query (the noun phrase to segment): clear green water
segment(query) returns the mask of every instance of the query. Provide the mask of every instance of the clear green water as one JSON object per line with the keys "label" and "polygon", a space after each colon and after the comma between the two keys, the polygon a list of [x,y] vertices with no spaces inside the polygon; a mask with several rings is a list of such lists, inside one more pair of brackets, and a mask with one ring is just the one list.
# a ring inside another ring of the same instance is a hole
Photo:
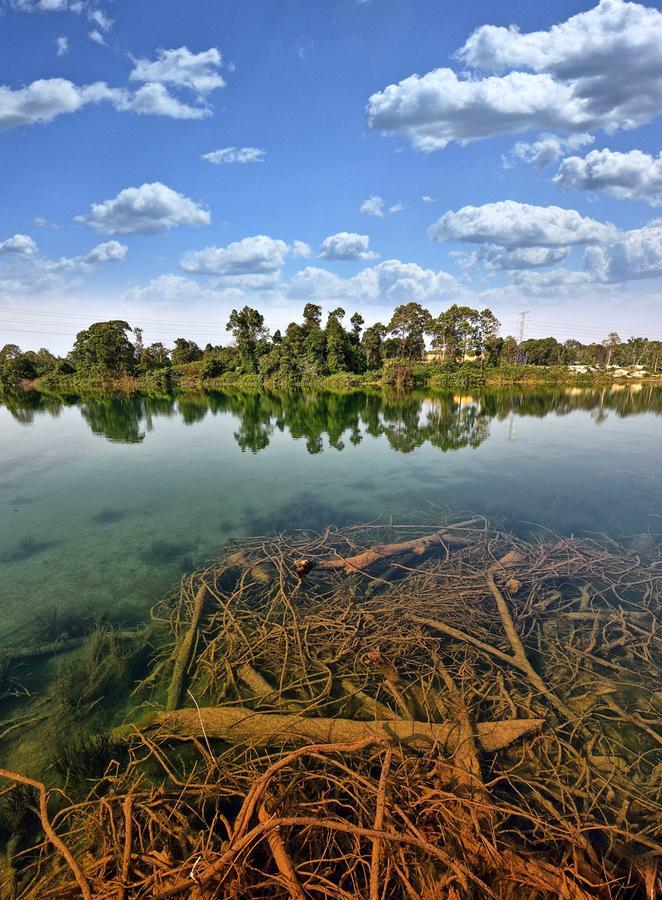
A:
{"label": "clear green water", "polygon": [[184,572],[218,552],[226,539],[277,529],[314,528],[383,516],[401,519],[437,507],[482,512],[521,534],[536,524],[564,533],[605,532],[629,539],[645,531],[662,532],[662,388],[628,386],[614,391],[566,390],[548,393],[425,394],[386,399],[377,394],[294,396],[223,394],[197,395],[170,400],[130,397],[68,402],[27,397],[0,407],[0,644],[16,645],[42,610],[54,602],[110,612],[117,623],[143,620],[150,605]]}

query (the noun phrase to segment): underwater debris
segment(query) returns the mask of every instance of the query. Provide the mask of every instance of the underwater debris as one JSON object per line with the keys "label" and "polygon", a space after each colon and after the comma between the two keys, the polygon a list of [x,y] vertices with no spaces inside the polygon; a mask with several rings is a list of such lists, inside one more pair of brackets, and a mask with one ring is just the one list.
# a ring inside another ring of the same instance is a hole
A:
{"label": "underwater debris", "polygon": [[[109,763],[102,780],[90,782],[88,797],[54,800],[50,822],[62,847],[48,837],[31,853],[12,859],[11,877],[25,897],[59,896],[207,897],[467,898],[649,898],[660,892],[660,751],[661,547],[653,543],[635,552],[608,539],[548,537],[525,541],[495,530],[483,518],[457,518],[428,525],[371,525],[251,539],[229,546],[222,557],[189,576],[152,611],[164,638],[151,674],[133,693],[144,701],[142,712],[84,749],[87,758]],[[302,579],[300,560],[309,564]]]}

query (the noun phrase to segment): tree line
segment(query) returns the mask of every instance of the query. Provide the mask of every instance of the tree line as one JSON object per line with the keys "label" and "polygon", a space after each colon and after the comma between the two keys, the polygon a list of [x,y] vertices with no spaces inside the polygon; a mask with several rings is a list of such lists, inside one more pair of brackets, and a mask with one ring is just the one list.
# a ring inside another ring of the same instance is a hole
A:
{"label": "tree line", "polygon": [[121,320],[98,322],[78,333],[72,350],[64,357],[57,357],[46,349],[24,352],[15,344],[6,344],[0,351],[0,382],[6,387],[48,376],[112,377],[135,376],[187,368],[203,379],[218,378],[226,374],[258,375],[276,382],[302,382],[325,374],[378,372],[390,359],[413,363],[425,359],[428,341],[435,359],[453,367],[470,358],[491,367],[524,363],[541,366],[579,364],[595,366],[622,365],[641,365],[655,372],[662,366],[662,342],[636,337],[624,342],[613,332],[601,343],[584,344],[573,339],[561,343],[553,337],[526,340],[519,345],[513,336],[500,337],[500,323],[490,309],[479,310],[454,304],[435,317],[419,303],[413,301],[396,307],[388,324],[378,322],[366,328],[363,317],[356,311],[345,326],[346,312],[340,306],[329,312],[324,323],[321,306],[308,302],[303,309],[303,321],[290,323],[283,333],[279,329],[270,335],[261,312],[248,306],[232,310],[226,328],[233,338],[229,345],[207,344],[204,348],[188,338],[177,338],[170,349],[160,342],[144,345],[142,331]]}

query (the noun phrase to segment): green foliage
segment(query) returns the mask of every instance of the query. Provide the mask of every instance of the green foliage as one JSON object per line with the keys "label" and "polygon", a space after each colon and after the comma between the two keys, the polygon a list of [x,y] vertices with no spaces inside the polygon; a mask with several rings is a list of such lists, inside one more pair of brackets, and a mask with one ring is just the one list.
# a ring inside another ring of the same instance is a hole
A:
{"label": "green foliage", "polygon": [[384,340],[387,333],[387,328],[379,321],[364,331],[361,343],[365,360],[366,368],[373,371],[381,368],[384,358]]}
{"label": "green foliage", "polygon": [[120,320],[96,323],[88,328],[78,333],[74,344],[73,357],[77,369],[88,370],[97,374],[115,376],[133,371],[136,364],[135,348],[128,339],[128,332],[133,331],[127,323]]}
{"label": "green foliage", "polygon": [[171,356],[172,364],[178,365],[195,362],[202,359],[203,353],[199,346],[193,341],[183,338],[177,338]]}
{"label": "green foliage", "polygon": [[24,380],[31,380],[37,377],[37,369],[33,358],[34,354],[23,353],[17,345],[7,344],[0,351],[0,384],[6,388],[16,387]]}
{"label": "green foliage", "polygon": [[433,348],[443,351],[445,360],[461,362],[469,355],[482,359],[488,348],[492,347],[492,359],[494,358],[495,342],[501,324],[489,309],[479,311],[467,306],[460,306],[454,304],[439,315],[430,326],[430,332],[433,336]]}
{"label": "green foliage", "polygon": [[167,366],[151,368],[142,375],[141,380],[141,389],[149,392],[154,391],[171,392],[175,386],[176,376],[169,364]]}
{"label": "green foliage", "polygon": [[142,349],[140,353],[137,352],[138,360],[138,367],[140,371],[144,372],[159,368],[168,367],[170,364],[170,354],[166,347],[160,342],[156,342],[147,347]]}
{"label": "green foliage", "polygon": [[560,365],[564,363],[566,358],[563,345],[558,342],[554,337],[539,339],[531,339],[523,342],[520,349],[526,362],[532,365],[539,365],[543,366],[556,365]]}
{"label": "green foliage", "polygon": [[412,388],[415,380],[414,365],[407,359],[396,359],[385,360],[383,371],[382,383],[398,390],[407,390]]}
{"label": "green foliage", "polygon": [[268,333],[264,326],[264,316],[257,310],[247,306],[238,311],[233,309],[225,330],[231,331],[235,339],[236,346],[239,356],[240,364],[244,373],[258,373],[258,359],[260,344],[264,342],[265,346]]}
{"label": "green foliage", "polygon": [[52,687],[53,699],[62,715],[82,718],[94,710],[99,704],[125,694],[129,683],[129,658],[125,647],[109,628],[101,627],[90,634],[83,656],[65,658],[60,664],[55,681]]}
{"label": "green foliage", "polygon": [[425,336],[430,330],[433,321],[430,313],[418,303],[413,301],[406,304],[398,306],[395,310],[388,326],[388,332],[394,335],[399,344],[398,356],[405,359],[414,360],[422,359],[425,348]]}
{"label": "green foliage", "polygon": [[324,335],[326,343],[326,369],[331,374],[349,371],[351,364],[351,344],[349,336],[341,324],[345,313],[343,309],[339,307],[329,313]]}

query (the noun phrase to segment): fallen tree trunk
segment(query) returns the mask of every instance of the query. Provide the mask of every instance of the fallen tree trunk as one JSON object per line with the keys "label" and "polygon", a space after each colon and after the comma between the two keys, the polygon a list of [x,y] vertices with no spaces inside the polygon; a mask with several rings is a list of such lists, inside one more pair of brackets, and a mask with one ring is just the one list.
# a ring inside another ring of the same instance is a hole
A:
{"label": "fallen tree trunk", "polygon": [[422,555],[434,544],[445,543],[464,544],[468,543],[468,539],[458,536],[457,531],[483,521],[482,517],[473,517],[465,521],[445,528],[430,534],[399,543],[378,544],[363,552],[354,556],[320,561],[305,559],[298,560],[295,564],[298,573],[302,577],[314,568],[326,571],[334,570],[343,571],[350,574],[367,569],[379,562],[389,558],[407,553]]}
{"label": "fallen tree trunk", "polygon": [[[265,746],[292,742],[347,743],[371,739],[387,743],[402,743],[417,749],[425,749],[436,743],[443,745],[450,751],[456,750],[463,738],[462,728],[456,723],[433,723],[402,719],[388,720],[362,721],[339,718],[318,718],[255,712],[251,709],[232,707],[204,707],[199,709],[186,708],[156,713],[148,724],[161,726],[169,732],[179,735],[214,738],[236,743],[249,743],[253,746]],[[477,723],[473,726],[476,740],[483,751],[495,751],[505,748],[520,738],[538,730],[543,726],[544,719],[529,718]]]}
{"label": "fallen tree trunk", "polygon": [[180,704],[184,686],[184,680],[190,663],[193,649],[207,594],[207,586],[203,583],[199,589],[194,602],[193,612],[189,628],[183,637],[176,650],[172,676],[167,695],[166,708],[170,710],[176,709]]}

